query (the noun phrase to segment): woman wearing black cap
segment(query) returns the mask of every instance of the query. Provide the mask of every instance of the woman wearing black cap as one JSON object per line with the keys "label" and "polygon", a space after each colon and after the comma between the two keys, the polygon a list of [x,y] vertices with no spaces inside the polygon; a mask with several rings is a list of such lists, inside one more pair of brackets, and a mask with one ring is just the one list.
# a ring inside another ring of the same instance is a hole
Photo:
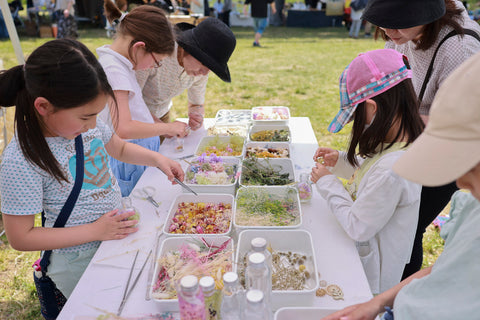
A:
{"label": "woman wearing black cap", "polygon": [[[427,124],[430,108],[437,91],[445,78],[466,60],[480,50],[480,27],[476,22],[470,19],[462,3],[456,0],[370,0],[367,5],[362,18],[378,27],[374,38],[382,37],[386,42],[385,48],[395,49],[407,57],[413,73],[413,83],[420,102],[420,114]],[[431,188],[423,187],[422,192],[419,219],[414,246],[410,262],[405,268],[403,279],[421,269],[423,258],[422,238],[426,228],[444,208],[457,188],[454,182],[443,186]]]}
{"label": "woman wearing black cap", "polygon": [[170,56],[162,60],[162,64],[160,68],[139,71],[136,72],[137,80],[141,87],[144,100],[155,119],[165,122],[169,122],[169,111],[172,105],[172,98],[181,94],[186,88],[188,92],[189,125],[194,131],[203,125],[204,105],[205,94],[209,70],[214,73],[225,82],[230,82],[231,78],[227,63],[236,45],[236,40],[232,31],[220,20],[213,18],[208,18],[200,23],[197,27],[185,23],[177,24],[177,44],[174,53]]}

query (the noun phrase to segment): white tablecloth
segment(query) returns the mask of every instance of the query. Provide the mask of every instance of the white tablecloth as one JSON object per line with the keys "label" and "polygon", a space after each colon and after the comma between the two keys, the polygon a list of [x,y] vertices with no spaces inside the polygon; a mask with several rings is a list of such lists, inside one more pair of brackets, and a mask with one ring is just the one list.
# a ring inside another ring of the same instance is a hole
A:
{"label": "white tablecloth", "polygon": [[[172,186],[163,174],[157,168],[148,168],[138,183],[136,187],[153,186],[157,189],[154,197],[161,205],[157,212],[149,202],[139,199],[133,198],[134,206],[140,211],[141,217],[139,231],[122,240],[104,241],[98,250],[63,309],[58,319],[91,319],[106,312],[116,313],[121,301],[131,265],[136,251],[140,250],[133,275],[136,275],[153,246],[157,227],[163,224],[173,198],[182,191],[179,185]],[[329,296],[315,298],[314,306],[335,309],[340,309],[349,305],[369,300],[372,296],[357,252],[353,241],[348,237],[329,210],[325,201],[315,191],[311,202],[302,206],[303,218],[303,227],[312,234],[318,269],[322,280],[339,285],[344,291],[344,300],[334,300]],[[289,123],[292,134],[292,158],[295,164],[297,179],[300,172],[309,172],[314,163],[312,157],[317,147],[317,142],[308,118],[292,118]],[[122,311],[122,316],[136,316],[160,313],[164,311],[155,301],[145,301],[149,263],[143,272]],[[173,141],[167,140],[161,145],[160,152],[165,155],[174,158],[192,154],[202,136],[206,133],[204,128],[194,132],[185,139],[185,152],[175,154]],[[214,123],[212,119],[205,119],[205,128]]]}

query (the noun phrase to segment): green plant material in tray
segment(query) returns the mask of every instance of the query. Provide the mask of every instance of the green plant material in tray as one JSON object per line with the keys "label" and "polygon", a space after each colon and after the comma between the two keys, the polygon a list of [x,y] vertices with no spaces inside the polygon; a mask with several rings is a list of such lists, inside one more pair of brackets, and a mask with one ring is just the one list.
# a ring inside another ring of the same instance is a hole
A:
{"label": "green plant material in tray", "polygon": [[296,193],[293,189],[289,188],[280,194],[276,193],[269,193],[268,190],[257,188],[247,188],[239,189],[236,202],[236,209],[235,222],[237,225],[254,226],[287,226],[299,224],[299,210],[298,199],[294,196]]}
{"label": "green plant material in tray", "polygon": [[257,158],[247,158],[242,163],[242,185],[286,185],[294,182],[294,180],[289,178],[289,172],[281,173],[283,168],[280,166],[273,166],[267,159],[263,162],[258,161]]}

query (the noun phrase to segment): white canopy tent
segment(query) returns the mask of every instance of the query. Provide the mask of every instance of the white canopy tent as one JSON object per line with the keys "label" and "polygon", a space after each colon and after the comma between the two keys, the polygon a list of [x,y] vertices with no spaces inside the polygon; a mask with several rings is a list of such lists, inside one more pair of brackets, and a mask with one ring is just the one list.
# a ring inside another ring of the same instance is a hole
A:
{"label": "white canopy tent", "polygon": [[13,19],[10,13],[10,8],[9,8],[7,0],[0,0],[0,6],[3,16],[9,35],[11,41],[19,64],[24,64],[25,61],[19,39]]}

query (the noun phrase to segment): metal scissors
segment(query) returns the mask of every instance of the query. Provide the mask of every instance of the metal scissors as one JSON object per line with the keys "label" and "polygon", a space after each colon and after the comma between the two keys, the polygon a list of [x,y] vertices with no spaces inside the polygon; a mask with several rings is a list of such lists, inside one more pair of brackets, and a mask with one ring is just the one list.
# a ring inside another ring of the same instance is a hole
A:
{"label": "metal scissors", "polygon": [[134,196],[140,199],[149,201],[149,202],[158,209],[159,205],[153,198],[156,192],[155,188],[151,186],[147,186],[139,189],[135,189],[133,192]]}

